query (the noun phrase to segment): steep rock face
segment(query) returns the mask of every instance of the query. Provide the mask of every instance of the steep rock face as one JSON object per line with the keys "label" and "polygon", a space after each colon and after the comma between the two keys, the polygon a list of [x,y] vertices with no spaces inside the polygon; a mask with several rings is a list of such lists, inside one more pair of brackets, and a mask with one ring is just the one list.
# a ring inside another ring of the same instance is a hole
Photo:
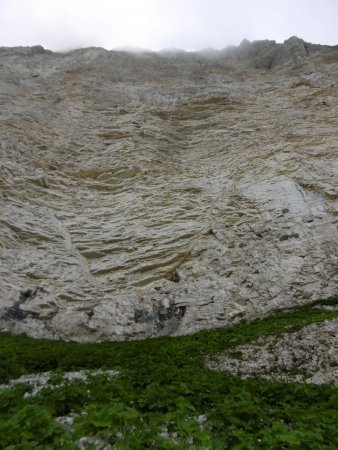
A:
{"label": "steep rock face", "polygon": [[0,49],[1,155],[0,178],[0,329],[35,336],[90,341],[188,333],[201,329],[220,326],[260,316],[274,309],[334,294],[337,290],[337,180],[338,48],[307,44],[296,37],[282,44],[266,41],[253,43],[245,42],[238,48],[212,53],[159,53],[130,54],[93,48],[58,54],[46,51],[41,47]]}

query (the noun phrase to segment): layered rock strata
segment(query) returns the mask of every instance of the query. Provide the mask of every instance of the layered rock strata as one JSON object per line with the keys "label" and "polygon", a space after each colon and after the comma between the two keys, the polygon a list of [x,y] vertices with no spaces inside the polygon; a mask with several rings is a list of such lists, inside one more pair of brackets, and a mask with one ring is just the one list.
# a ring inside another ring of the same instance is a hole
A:
{"label": "layered rock strata", "polygon": [[114,340],[163,335],[178,335],[261,316],[274,309],[332,295],[337,292],[338,132],[338,48],[309,44],[293,37],[282,45],[272,41],[244,42],[237,48],[197,53],[174,52],[131,54],[94,48],[77,50],[64,54],[53,53],[40,47],[0,49],[0,126],[1,132],[0,201],[0,329],[33,336],[82,341]]}

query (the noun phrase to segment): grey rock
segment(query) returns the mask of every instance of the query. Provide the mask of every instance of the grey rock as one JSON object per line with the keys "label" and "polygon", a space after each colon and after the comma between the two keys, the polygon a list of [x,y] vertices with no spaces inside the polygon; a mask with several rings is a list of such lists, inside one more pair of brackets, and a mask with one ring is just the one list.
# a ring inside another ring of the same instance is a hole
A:
{"label": "grey rock", "polygon": [[42,372],[38,374],[32,374],[24,375],[16,379],[11,380],[5,384],[0,384],[0,391],[10,389],[15,386],[23,384],[26,385],[30,385],[32,389],[24,394],[25,398],[38,395],[43,389],[48,388],[57,389],[63,386],[66,381],[71,382],[80,381],[87,382],[89,376],[91,377],[104,376],[110,378],[117,376],[119,372],[112,370],[89,370],[83,371],[64,372],[57,377],[60,378],[57,384],[53,382],[52,376],[53,372]]}
{"label": "grey rock", "polygon": [[329,320],[322,323],[317,323],[304,327],[301,331],[293,333],[286,333],[281,336],[270,336],[261,338],[256,342],[247,345],[239,346],[225,353],[214,356],[207,361],[207,366],[216,371],[223,371],[239,375],[244,379],[258,376],[262,378],[270,380],[274,379],[283,381],[302,382],[317,384],[331,384],[338,387],[338,320]]}
{"label": "grey rock", "polygon": [[250,65],[257,69],[270,69],[274,66],[275,60],[279,52],[280,45],[273,41],[267,40],[250,42],[246,40],[243,40],[237,51],[239,58],[242,62]]}
{"label": "grey rock", "polygon": [[281,46],[280,50],[274,62],[277,65],[287,66],[294,67],[301,66],[309,62],[308,57],[309,51],[305,42],[302,40],[294,36],[285,41],[283,46]]}
{"label": "grey rock", "polygon": [[94,48],[82,49],[63,54],[46,51],[40,47],[0,49],[0,329],[15,333],[26,333],[31,336],[80,341],[136,339],[151,336],[188,334],[201,329],[223,326],[264,315],[277,308],[308,302],[337,293],[337,175],[338,47],[316,46],[292,37],[282,45],[273,41],[245,42],[239,47],[217,52],[146,52],[138,54]]}

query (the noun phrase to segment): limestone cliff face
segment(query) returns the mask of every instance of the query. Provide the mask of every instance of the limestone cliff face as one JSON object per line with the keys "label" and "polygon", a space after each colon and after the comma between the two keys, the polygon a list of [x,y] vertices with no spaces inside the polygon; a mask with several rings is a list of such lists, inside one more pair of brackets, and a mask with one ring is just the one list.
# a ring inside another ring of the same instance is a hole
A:
{"label": "limestone cliff face", "polygon": [[308,44],[295,37],[281,45],[271,41],[243,42],[239,47],[218,52],[130,54],[93,48],[59,54],[46,51],[41,47],[0,49],[0,152],[0,328],[16,333],[24,332],[32,336],[90,341],[184,334],[260,316],[274,309],[331,295],[337,292],[338,102],[338,48]]}

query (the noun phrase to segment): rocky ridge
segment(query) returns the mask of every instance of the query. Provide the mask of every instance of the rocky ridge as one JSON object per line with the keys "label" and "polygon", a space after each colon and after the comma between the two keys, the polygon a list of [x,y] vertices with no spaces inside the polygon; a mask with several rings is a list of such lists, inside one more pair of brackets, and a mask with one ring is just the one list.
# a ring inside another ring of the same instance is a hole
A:
{"label": "rocky ridge", "polygon": [[131,54],[94,48],[77,50],[64,54],[53,53],[40,47],[0,49],[0,127],[1,131],[0,200],[0,325],[2,330],[42,337],[82,341],[115,340],[190,333],[197,330],[225,325],[261,316],[274,309],[333,295],[337,292],[337,225],[338,47],[312,45],[295,37],[281,44],[270,41],[244,42],[237,48],[196,53],[174,52]]}

